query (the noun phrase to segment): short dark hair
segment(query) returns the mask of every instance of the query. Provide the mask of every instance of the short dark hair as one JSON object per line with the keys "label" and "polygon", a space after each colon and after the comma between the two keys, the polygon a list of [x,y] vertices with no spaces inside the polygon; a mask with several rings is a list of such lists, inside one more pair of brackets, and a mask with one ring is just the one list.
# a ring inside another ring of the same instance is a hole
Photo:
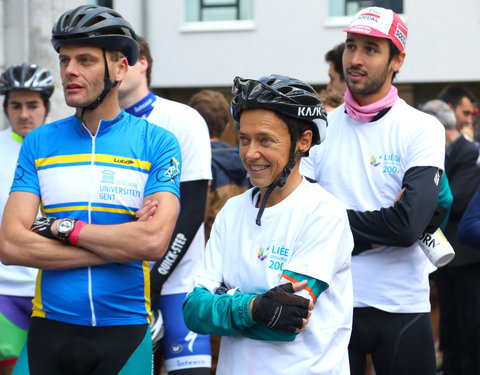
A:
{"label": "short dark hair", "polygon": [[230,112],[230,108],[229,104],[224,96],[221,92],[213,90],[202,90],[192,96],[188,104],[199,112],[206,122],[210,133],[210,138],[221,137],[229,120]]}
{"label": "short dark hair", "polygon": [[[296,130],[296,137],[297,141],[307,130],[312,130],[312,122],[302,119],[290,117],[278,112],[274,112],[287,126],[290,134],[291,142],[293,142],[293,138]],[[309,149],[304,154],[305,158],[309,156]]]}
{"label": "short dark hair", "polygon": [[455,108],[460,104],[463,97],[467,97],[474,105],[476,103],[476,99],[474,95],[467,89],[461,86],[457,85],[449,85],[442,90],[437,98],[442,100],[448,104],[450,104]]}
{"label": "short dark hair", "polygon": [[[50,103],[49,96],[41,92],[38,92],[39,93],[44,105],[46,109],[46,113],[45,113],[47,116],[50,110]],[[4,112],[8,119],[7,109],[9,96],[9,94],[10,92],[7,92],[4,97],[3,106]],[[37,92],[38,91],[31,91],[33,92]]]}
{"label": "short dark hair", "polygon": [[[400,54],[401,54],[401,52],[398,48],[393,42],[392,40],[388,39],[390,55],[389,53],[389,64],[392,59]],[[399,71],[395,72],[394,72],[392,76],[392,83],[395,78],[398,72]]]}
{"label": "short dark hair", "polygon": [[345,47],[345,43],[341,43],[330,50],[325,54],[325,61],[329,63],[331,62],[333,65],[334,69],[339,75],[342,82],[344,82],[345,78],[343,70],[343,55]]}
{"label": "short dark hair", "polygon": [[148,87],[150,87],[151,81],[151,73],[152,69],[153,61],[151,53],[148,42],[147,43],[146,39],[141,36],[137,35],[137,41],[139,45],[139,58],[144,57],[147,59],[148,66],[147,69],[146,73],[147,83]]}

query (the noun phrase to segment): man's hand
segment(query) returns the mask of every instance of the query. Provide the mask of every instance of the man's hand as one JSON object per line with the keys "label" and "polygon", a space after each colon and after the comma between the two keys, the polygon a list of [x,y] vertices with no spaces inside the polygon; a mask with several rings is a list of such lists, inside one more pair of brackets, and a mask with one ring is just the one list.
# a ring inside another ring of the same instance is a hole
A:
{"label": "man's hand", "polygon": [[143,203],[143,204],[141,208],[136,212],[132,219],[132,221],[147,221],[151,219],[158,206],[158,201],[156,200],[152,201],[148,200]]}
{"label": "man's hand", "polygon": [[54,217],[37,217],[35,221],[33,223],[30,229],[32,231],[47,238],[52,239],[58,239],[53,235],[52,230],[52,224],[55,222],[56,218]]}
{"label": "man's hand", "polygon": [[293,294],[306,286],[306,281],[302,282],[293,284],[289,283],[280,285],[270,289],[265,294],[261,294],[254,298],[251,303],[251,314],[253,320],[261,323],[270,328],[292,333],[304,331],[313,307],[313,303],[307,299]]}
{"label": "man's hand", "polygon": [[405,190],[405,188],[402,188],[394,200],[394,204],[398,202],[402,197]]}

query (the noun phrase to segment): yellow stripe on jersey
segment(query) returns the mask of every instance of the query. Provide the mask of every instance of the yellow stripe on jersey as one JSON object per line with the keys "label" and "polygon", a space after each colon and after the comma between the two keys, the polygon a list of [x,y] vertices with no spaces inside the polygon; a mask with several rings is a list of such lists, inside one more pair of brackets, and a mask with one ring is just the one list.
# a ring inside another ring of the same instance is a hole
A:
{"label": "yellow stripe on jersey", "polygon": [[[111,155],[105,154],[96,154],[94,160],[96,162],[107,163],[107,164],[136,167],[140,169],[149,171],[151,167],[151,162],[120,156]],[[52,165],[59,164],[66,164],[86,162],[92,162],[92,154],[75,154],[73,155],[62,155],[45,158],[37,159],[35,163],[36,163],[36,168]]]}
{"label": "yellow stripe on jersey", "polygon": [[44,209],[43,211],[46,213],[52,213],[68,211],[77,211],[88,210],[88,205],[84,205],[80,206],[67,206]]}
{"label": "yellow stripe on jersey", "polygon": [[37,170],[39,167],[57,164],[79,163],[82,162],[91,162],[92,158],[92,154],[76,154],[72,155],[62,155],[44,158],[36,159],[35,163]]}
{"label": "yellow stripe on jersey", "polygon": [[150,273],[149,264],[147,261],[143,261],[142,264],[144,276],[144,286],[145,306],[148,316],[147,318],[150,325],[151,319],[152,311],[150,295],[151,295],[150,284]]}
{"label": "yellow stripe on jersey", "polygon": [[45,318],[45,311],[43,311],[43,305],[41,295],[41,288],[40,286],[41,282],[42,270],[40,269],[37,274],[35,290],[35,295],[32,301],[33,303],[33,308],[32,317],[36,317]]}

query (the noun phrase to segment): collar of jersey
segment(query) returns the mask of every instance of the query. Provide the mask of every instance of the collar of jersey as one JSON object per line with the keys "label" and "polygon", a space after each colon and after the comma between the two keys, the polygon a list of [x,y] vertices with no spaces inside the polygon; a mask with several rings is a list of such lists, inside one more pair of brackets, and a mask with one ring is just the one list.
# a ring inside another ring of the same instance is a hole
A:
{"label": "collar of jersey", "polygon": [[125,109],[126,112],[137,117],[148,117],[148,116],[153,109],[153,104],[156,100],[156,96],[150,91],[145,97],[133,105]]}
{"label": "collar of jersey", "polygon": [[[122,122],[127,115],[125,111],[122,109],[120,113],[114,118],[110,120],[108,120],[102,119],[98,130],[98,134],[102,134],[107,132],[116,124],[118,124]],[[80,127],[81,130],[84,131],[84,126],[80,124],[80,120],[79,118],[75,116],[75,118]]]}

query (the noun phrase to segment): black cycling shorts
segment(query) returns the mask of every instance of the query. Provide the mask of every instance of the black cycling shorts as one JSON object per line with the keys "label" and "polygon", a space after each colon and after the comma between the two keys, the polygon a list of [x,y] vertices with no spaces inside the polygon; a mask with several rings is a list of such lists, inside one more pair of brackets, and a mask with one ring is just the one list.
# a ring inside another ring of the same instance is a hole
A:
{"label": "black cycling shorts", "polygon": [[436,365],[433,335],[430,317],[429,313],[390,313],[369,307],[354,309],[352,334],[349,346],[349,354],[351,375],[365,374],[366,360],[366,355],[371,353],[376,375],[436,375]]}
{"label": "black cycling shorts", "polygon": [[152,347],[150,330],[148,325],[105,326],[97,327],[74,325],[41,318],[32,318],[26,344],[15,367],[13,375],[87,375],[114,375],[118,374],[127,375],[150,375],[152,371]]}

